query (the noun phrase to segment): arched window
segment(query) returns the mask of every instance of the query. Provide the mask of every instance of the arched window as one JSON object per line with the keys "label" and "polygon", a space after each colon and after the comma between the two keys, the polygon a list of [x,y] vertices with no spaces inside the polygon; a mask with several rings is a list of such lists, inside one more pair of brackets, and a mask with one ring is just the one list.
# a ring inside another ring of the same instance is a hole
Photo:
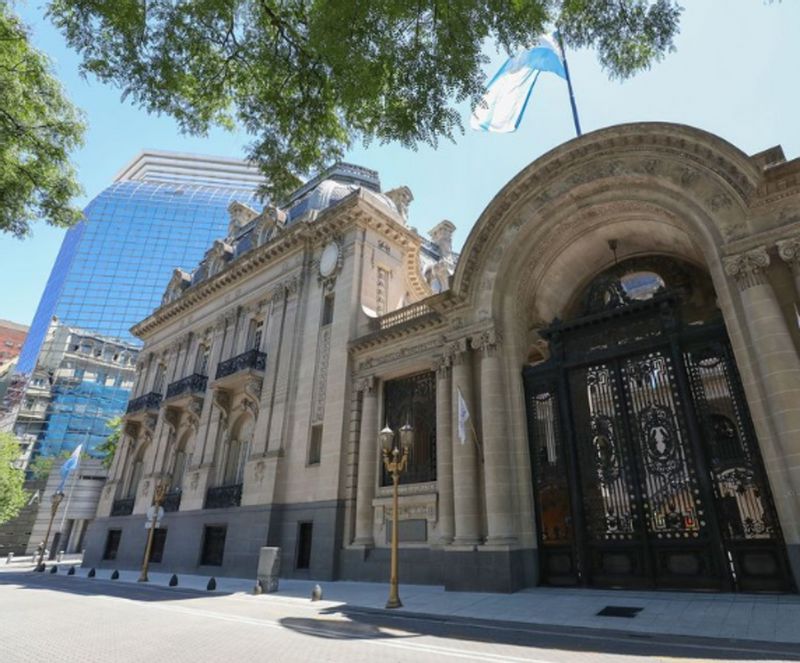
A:
{"label": "arched window", "polygon": [[171,469],[171,490],[175,491],[181,489],[186,468],[187,458],[186,450],[191,433],[187,430],[181,438],[176,448]]}

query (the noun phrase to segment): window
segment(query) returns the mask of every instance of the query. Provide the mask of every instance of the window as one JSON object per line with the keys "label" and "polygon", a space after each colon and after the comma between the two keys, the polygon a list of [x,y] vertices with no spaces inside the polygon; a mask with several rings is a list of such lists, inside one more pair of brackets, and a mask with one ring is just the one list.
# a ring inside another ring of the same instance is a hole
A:
{"label": "window", "polygon": [[150,563],[161,563],[162,561],[166,539],[167,531],[165,528],[156,528],[154,531],[150,559]]}
{"label": "window", "polygon": [[116,559],[121,537],[121,529],[113,529],[108,530],[105,548],[103,555],[103,560],[114,560]]}
{"label": "window", "polygon": [[195,373],[202,375],[206,375],[207,373],[209,356],[209,348],[202,344],[198,349],[196,360]]}
{"label": "window", "polygon": [[225,541],[226,537],[226,526],[215,526],[205,526],[202,547],[200,565],[207,566],[221,566],[223,561]]}
{"label": "window", "polygon": [[312,534],[313,524],[310,522],[302,522],[298,524],[298,541],[297,546],[296,569],[310,569],[311,556]]}
{"label": "window", "polygon": [[334,294],[326,294],[323,301],[323,306],[321,324],[323,326],[331,324],[333,320],[334,306]]}
{"label": "window", "polygon": [[263,332],[263,327],[264,323],[263,320],[257,319],[250,320],[250,326],[248,334],[248,348],[251,349],[260,350]]}
{"label": "window", "polygon": [[312,425],[310,438],[308,458],[308,464],[311,465],[319,464],[321,459],[322,432],[323,428],[321,424]]}
{"label": "window", "polygon": [[135,498],[137,489],[142,476],[143,464],[141,460],[137,460],[132,467],[127,493],[127,498]]}
{"label": "window", "polygon": [[[395,432],[408,422],[414,429],[414,441],[409,453],[408,468],[401,476],[400,483],[418,483],[436,480],[436,380],[434,371],[428,371],[389,381],[384,384],[384,419]],[[382,485],[391,485],[391,479],[384,470],[382,476]]]}

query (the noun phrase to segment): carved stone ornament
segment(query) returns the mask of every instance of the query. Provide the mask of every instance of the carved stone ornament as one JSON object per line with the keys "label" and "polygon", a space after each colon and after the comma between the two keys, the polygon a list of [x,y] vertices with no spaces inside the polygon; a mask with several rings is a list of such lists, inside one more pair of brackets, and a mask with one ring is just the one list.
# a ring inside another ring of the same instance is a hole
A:
{"label": "carved stone ornament", "polygon": [[377,381],[375,376],[368,376],[360,379],[356,384],[356,391],[362,392],[366,395],[371,395],[375,393],[377,385]]}
{"label": "carved stone ornament", "polygon": [[158,419],[158,415],[151,413],[145,416],[144,421],[144,425],[151,436],[156,427]]}
{"label": "carved stone ornament", "polygon": [[764,271],[770,264],[770,259],[765,246],[761,246],[737,255],[723,257],[724,272],[735,280],[740,290],[744,290],[754,286],[766,283],[766,277]]}
{"label": "carved stone ornament", "polygon": [[254,473],[254,477],[257,483],[263,483],[264,477],[265,477],[266,465],[263,460],[259,460],[255,466]]}
{"label": "carved stone ornament", "polygon": [[468,345],[467,338],[463,338],[447,343],[445,346],[444,355],[449,358],[452,365],[460,364],[464,360],[465,355],[468,350]]}
{"label": "carved stone ornament", "polygon": [[180,422],[181,411],[177,408],[171,407],[166,407],[164,414],[164,418],[165,422],[173,434],[177,434]]}
{"label": "carved stone ornament", "polygon": [[496,353],[497,348],[501,341],[501,335],[496,329],[487,329],[480,333],[470,339],[471,346],[473,349],[482,351],[487,356],[492,356]]}
{"label": "carved stone ornament", "polygon": [[187,406],[187,422],[194,432],[196,433],[198,429],[203,406],[203,397],[193,396],[190,400]]}
{"label": "carved stone ornament", "polygon": [[190,483],[190,487],[192,491],[196,491],[198,487],[199,483],[199,472],[193,472],[191,476]]}
{"label": "carved stone ornament", "polygon": [[784,261],[790,265],[793,271],[800,271],[800,236],[795,236],[777,242],[777,246],[779,257]]}
{"label": "carved stone ornament", "polygon": [[218,408],[223,419],[223,421],[227,421],[230,414],[231,400],[230,393],[224,389],[217,388],[213,390],[212,402],[214,406]]}
{"label": "carved stone ornament", "polygon": [[150,489],[150,482],[149,480],[145,480],[142,485],[142,494],[145,498],[149,495]]}

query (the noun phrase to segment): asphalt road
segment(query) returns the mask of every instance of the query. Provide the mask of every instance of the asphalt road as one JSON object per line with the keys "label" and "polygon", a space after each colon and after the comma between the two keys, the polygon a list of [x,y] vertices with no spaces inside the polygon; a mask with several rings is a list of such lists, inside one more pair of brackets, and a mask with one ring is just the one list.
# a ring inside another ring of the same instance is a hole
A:
{"label": "asphalt road", "polygon": [[65,662],[128,662],[191,663],[259,660],[268,661],[380,661],[530,661],[542,663],[598,661],[670,661],[723,660],[746,661],[800,660],[799,648],[787,645],[659,636],[640,636],[610,631],[530,626],[504,622],[402,616],[386,612],[355,609],[320,610],[310,602],[276,596],[216,595],[189,590],[26,572],[0,574],[0,663],[56,661]]}

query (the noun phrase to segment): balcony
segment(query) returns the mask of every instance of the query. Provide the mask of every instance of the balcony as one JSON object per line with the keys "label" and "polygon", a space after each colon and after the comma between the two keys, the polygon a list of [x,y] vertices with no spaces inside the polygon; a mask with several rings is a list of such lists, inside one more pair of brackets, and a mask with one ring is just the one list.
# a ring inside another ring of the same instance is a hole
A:
{"label": "balcony", "polygon": [[196,373],[181,379],[168,385],[166,393],[166,399],[171,399],[185,396],[198,395],[204,394],[206,390],[208,380],[207,376]]}
{"label": "balcony", "polygon": [[179,510],[181,499],[181,489],[177,488],[167,493],[163,501],[162,506],[165,512],[176,512]]}
{"label": "balcony", "polygon": [[132,514],[135,500],[135,498],[127,498],[114,500],[112,505],[111,516],[126,516]]}
{"label": "balcony", "polygon": [[220,363],[217,368],[216,375],[216,381],[243,371],[255,371],[264,372],[266,364],[266,354],[255,349],[251,349],[241,354]]}
{"label": "balcony", "polygon": [[162,399],[161,393],[151,392],[149,393],[129,401],[126,411],[126,415],[149,410],[158,410],[160,407]]}
{"label": "balcony", "polygon": [[240,505],[242,492],[242,484],[231,485],[209,488],[206,494],[204,508],[209,509],[235,507]]}

